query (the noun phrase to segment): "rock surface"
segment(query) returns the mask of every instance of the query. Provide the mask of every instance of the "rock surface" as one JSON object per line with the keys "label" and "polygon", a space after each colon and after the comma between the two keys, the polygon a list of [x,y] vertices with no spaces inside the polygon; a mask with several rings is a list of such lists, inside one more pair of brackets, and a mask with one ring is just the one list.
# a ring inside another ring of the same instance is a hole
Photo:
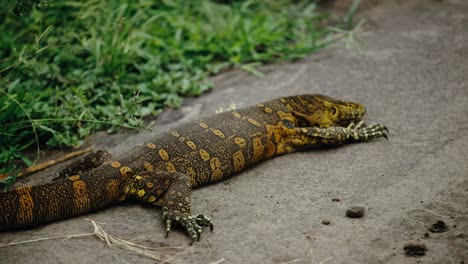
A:
{"label": "rock surface", "polygon": [[[215,232],[204,231],[200,242],[190,247],[188,236],[177,230],[166,239],[159,210],[137,204],[127,203],[90,214],[30,230],[0,234],[0,243],[92,232],[94,227],[83,218],[91,218],[111,235],[124,238],[148,246],[162,245],[181,246],[186,249],[174,255],[174,263],[390,263],[414,263],[415,259],[406,256],[401,249],[405,242],[420,239],[430,250],[417,259],[425,263],[459,263],[467,260],[468,204],[468,63],[468,2],[464,0],[433,1],[429,0],[394,1],[368,9],[362,16],[367,20],[367,30],[358,35],[366,44],[361,55],[343,48],[342,42],[300,61],[266,66],[260,69],[266,76],[260,79],[237,70],[212,78],[217,89],[199,98],[187,100],[181,109],[167,111],[160,116],[153,131],[132,135],[96,136],[91,142],[118,155],[150,138],[152,134],[214,112],[233,103],[239,108],[280,96],[304,93],[319,93],[362,103],[368,108],[367,121],[384,123],[390,130],[389,139],[328,149],[308,151],[284,156],[260,164],[227,181],[196,190],[193,197],[193,211],[211,216],[215,225]],[[121,250],[115,252],[93,236],[62,240],[58,239],[0,248],[0,263],[115,263],[121,259],[131,263],[155,263],[151,259]],[[368,209],[366,217],[354,222],[343,216],[343,210],[357,203]],[[23,184],[46,182],[59,167],[22,179]],[[428,227],[442,218],[450,228],[445,232],[425,236]],[[322,218],[334,223],[328,226],[321,223]],[[340,202],[331,202],[334,197],[340,197]]]}

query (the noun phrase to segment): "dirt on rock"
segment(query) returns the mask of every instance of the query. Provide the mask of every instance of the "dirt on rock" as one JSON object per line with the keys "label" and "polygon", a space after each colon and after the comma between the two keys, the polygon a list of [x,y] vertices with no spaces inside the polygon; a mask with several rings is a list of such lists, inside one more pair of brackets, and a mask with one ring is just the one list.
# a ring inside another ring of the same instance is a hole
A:
{"label": "dirt on rock", "polygon": [[406,255],[409,256],[424,256],[427,250],[427,248],[425,244],[424,243],[416,242],[409,242],[404,245],[403,250],[404,250]]}
{"label": "dirt on rock", "polygon": [[448,226],[446,226],[445,222],[440,220],[437,221],[437,222],[432,225],[428,230],[434,233],[442,233],[447,231],[448,230]]}
{"label": "dirt on rock", "polygon": [[361,206],[352,206],[346,210],[346,216],[350,218],[362,218],[364,216],[365,212],[365,208]]}

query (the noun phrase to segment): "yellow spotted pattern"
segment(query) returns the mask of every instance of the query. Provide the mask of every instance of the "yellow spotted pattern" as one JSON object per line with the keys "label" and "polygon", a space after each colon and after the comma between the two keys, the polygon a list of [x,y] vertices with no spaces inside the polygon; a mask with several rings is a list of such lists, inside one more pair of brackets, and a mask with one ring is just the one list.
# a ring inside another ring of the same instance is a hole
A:
{"label": "yellow spotted pattern", "polygon": [[188,167],[186,173],[186,175],[190,177],[191,178],[195,177],[195,171],[192,167]]}
{"label": "yellow spotted pattern", "polygon": [[247,118],[247,121],[252,124],[258,127],[261,127],[262,126],[261,123],[260,123],[257,121],[251,118]]}
{"label": "yellow spotted pattern", "polygon": [[130,194],[131,187],[129,186],[131,185],[126,185],[124,191],[125,194]]}
{"label": "yellow spotted pattern", "polygon": [[71,181],[74,181],[80,179],[80,176],[78,175],[74,175],[67,178]]}
{"label": "yellow spotted pattern", "polygon": [[143,163],[146,170],[149,171],[154,171],[154,167],[151,163],[147,162],[145,162]]}
{"label": "yellow spotted pattern", "polygon": [[267,113],[271,113],[274,111],[272,109],[267,107],[268,108],[266,108],[263,110]]}
{"label": "yellow spotted pattern", "polygon": [[223,177],[223,173],[221,169],[221,162],[218,157],[213,157],[210,161],[210,166],[212,170],[211,179],[212,182],[221,180]]}
{"label": "yellow spotted pattern", "polygon": [[113,162],[111,162],[111,166],[115,168],[119,168],[121,165],[119,162],[115,161]]}
{"label": "yellow spotted pattern", "polygon": [[210,166],[212,170],[214,170],[220,168],[221,164],[221,161],[218,159],[220,158],[214,157],[210,160]]}
{"label": "yellow spotted pattern", "polygon": [[236,111],[232,111],[231,113],[237,118],[241,118],[241,115]]}
{"label": "yellow spotted pattern", "polygon": [[256,137],[252,139],[253,147],[253,152],[252,163],[254,163],[259,162],[262,158],[265,150],[265,146],[263,145],[262,138],[260,137]]}
{"label": "yellow spotted pattern", "polygon": [[145,194],[146,193],[144,189],[140,189],[137,193],[137,194],[139,197],[143,197]]}
{"label": "yellow spotted pattern", "polygon": [[124,166],[120,168],[120,170],[121,176],[128,177],[133,171],[130,167],[126,166]]}
{"label": "yellow spotted pattern", "polygon": [[210,131],[217,136],[224,139],[225,137],[224,133],[221,131],[217,129],[211,128],[210,127]]}
{"label": "yellow spotted pattern", "polygon": [[199,126],[205,129],[208,129],[210,127],[205,123],[201,122],[200,121]]}
{"label": "yellow spotted pattern", "polygon": [[89,210],[90,206],[89,196],[88,195],[86,183],[82,180],[77,180],[73,182],[74,197],[75,209],[79,212],[84,212]]}
{"label": "yellow spotted pattern", "polygon": [[279,119],[284,119],[290,115],[290,114],[280,110],[278,110],[277,112],[276,110],[276,114],[281,118]]}
{"label": "yellow spotted pattern", "polygon": [[148,147],[152,149],[156,149],[156,145],[153,143],[148,143],[147,146]]}
{"label": "yellow spotted pattern", "polygon": [[169,160],[169,155],[166,150],[162,149],[161,148],[158,152],[158,153],[162,160],[163,159],[165,161]]}
{"label": "yellow spotted pattern", "polygon": [[246,140],[242,138],[238,137],[235,137],[234,140],[237,145],[242,148],[245,148],[246,146]]}
{"label": "yellow spotted pattern", "polygon": [[187,146],[188,146],[192,149],[195,150],[196,148],[196,144],[192,141],[188,141],[186,142]]}
{"label": "yellow spotted pattern", "polygon": [[188,167],[185,173],[189,178],[191,185],[194,186],[196,185],[196,182],[195,171],[192,167]]}
{"label": "yellow spotted pattern", "polygon": [[175,132],[174,130],[170,132],[173,136],[178,137],[181,135],[176,131]]}
{"label": "yellow spotted pattern", "polygon": [[241,171],[245,166],[245,159],[242,151],[240,150],[233,154],[233,157],[234,171],[237,172]]}
{"label": "yellow spotted pattern", "polygon": [[307,105],[308,103],[309,102],[300,96],[299,96],[297,97],[301,104],[303,105]]}
{"label": "yellow spotted pattern", "polygon": [[130,194],[131,195],[135,194],[137,190],[134,188],[132,188],[128,186],[128,190],[126,187],[126,194]]}
{"label": "yellow spotted pattern", "polygon": [[280,111],[276,111],[276,113],[280,118],[282,120],[288,120],[294,122],[294,118],[291,113],[287,113],[283,111],[279,110]]}
{"label": "yellow spotted pattern", "polygon": [[204,149],[200,149],[199,151],[200,157],[201,157],[203,161],[208,161],[210,158],[210,154],[205,150]]}
{"label": "yellow spotted pattern", "polygon": [[276,126],[267,124],[266,126],[267,130],[267,136],[266,149],[264,153],[264,158],[267,159],[268,159],[274,156],[275,155],[277,146],[274,140],[276,140],[277,134],[278,136],[277,128]]}
{"label": "yellow spotted pattern", "polygon": [[166,170],[170,172],[177,172],[177,171],[173,163],[169,161],[170,162],[166,162],[165,164],[166,166]]}
{"label": "yellow spotted pattern", "polygon": [[30,192],[32,187],[31,186],[27,186],[25,187],[21,187],[15,190],[19,196],[19,205],[17,217],[17,222],[20,223],[30,223],[32,222],[34,206],[33,199]]}
{"label": "yellow spotted pattern", "polygon": [[119,193],[119,181],[117,179],[113,179],[109,181],[108,181],[106,185],[106,189],[110,197],[118,197]]}

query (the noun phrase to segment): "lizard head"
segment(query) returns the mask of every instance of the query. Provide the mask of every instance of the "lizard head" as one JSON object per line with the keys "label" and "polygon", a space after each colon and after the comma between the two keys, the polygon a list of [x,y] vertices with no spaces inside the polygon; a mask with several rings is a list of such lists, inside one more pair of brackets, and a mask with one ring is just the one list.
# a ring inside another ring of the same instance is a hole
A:
{"label": "lizard head", "polygon": [[290,97],[287,104],[287,107],[294,111],[295,114],[301,119],[305,119],[306,123],[311,126],[325,127],[336,126],[347,126],[352,122],[358,122],[362,118],[366,111],[364,106],[356,103],[338,100],[324,95],[302,95],[300,96]]}

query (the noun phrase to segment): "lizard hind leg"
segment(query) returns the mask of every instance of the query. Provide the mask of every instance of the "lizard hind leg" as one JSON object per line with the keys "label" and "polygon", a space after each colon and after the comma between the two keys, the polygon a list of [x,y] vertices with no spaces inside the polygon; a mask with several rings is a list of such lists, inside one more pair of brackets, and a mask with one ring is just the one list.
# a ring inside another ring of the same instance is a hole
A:
{"label": "lizard hind leg", "polygon": [[188,176],[184,174],[175,172],[163,172],[147,171],[133,176],[124,188],[124,194],[129,198],[133,198],[152,205],[162,206],[163,210],[162,218],[166,228],[166,238],[171,230],[172,223],[177,223],[186,230],[193,241],[200,238],[203,226],[209,226],[211,231],[213,230],[213,225],[210,219],[202,214],[194,215],[191,214],[191,185]]}
{"label": "lizard hind leg", "polygon": [[100,166],[107,161],[109,161],[112,159],[112,155],[108,152],[103,150],[97,150],[99,151],[94,151],[74,161],[69,165],[65,168],[58,172],[56,177],[53,178],[52,181],[56,181],[57,180],[66,178],[74,175],[78,175],[91,170]]}

